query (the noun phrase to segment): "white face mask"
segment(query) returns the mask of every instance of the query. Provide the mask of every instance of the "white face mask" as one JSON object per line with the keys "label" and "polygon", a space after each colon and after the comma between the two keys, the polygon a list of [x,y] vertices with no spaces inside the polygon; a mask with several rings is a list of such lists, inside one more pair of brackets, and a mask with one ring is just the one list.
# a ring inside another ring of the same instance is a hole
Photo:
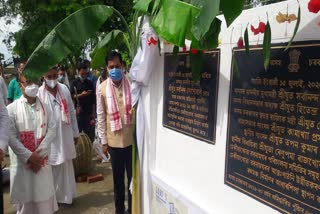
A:
{"label": "white face mask", "polygon": [[33,84],[31,85],[29,85],[25,87],[25,94],[29,97],[36,97],[38,92],[39,87],[37,86],[39,85]]}
{"label": "white face mask", "polygon": [[46,79],[45,81],[47,86],[53,89],[53,87],[54,89],[57,84],[58,82],[58,79],[52,80],[48,80]]}

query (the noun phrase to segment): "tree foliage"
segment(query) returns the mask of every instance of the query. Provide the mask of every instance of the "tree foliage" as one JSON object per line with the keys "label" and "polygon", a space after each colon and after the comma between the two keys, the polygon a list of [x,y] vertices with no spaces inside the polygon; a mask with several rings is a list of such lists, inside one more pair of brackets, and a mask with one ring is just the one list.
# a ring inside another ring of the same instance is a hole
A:
{"label": "tree foliage", "polygon": [[[65,18],[74,12],[80,9],[88,6],[97,4],[114,6],[117,10],[121,11],[121,13],[129,23],[132,19],[132,10],[133,4],[131,0],[123,0],[119,1],[113,0],[8,0],[6,3],[6,11],[7,17],[14,17],[18,15],[21,17],[21,30],[9,36],[6,41],[7,47],[11,41],[15,41],[16,44],[13,48],[13,52],[22,58],[27,59],[35,49],[37,46],[54,27]],[[75,65],[83,53],[83,49],[92,49],[98,41],[98,38],[101,32],[108,32],[114,29],[124,30],[125,26],[115,17],[109,19],[105,25],[101,27],[100,31],[92,38],[85,43],[82,48],[73,52],[66,61],[74,65]],[[75,26],[73,30],[77,30],[77,26]]]}

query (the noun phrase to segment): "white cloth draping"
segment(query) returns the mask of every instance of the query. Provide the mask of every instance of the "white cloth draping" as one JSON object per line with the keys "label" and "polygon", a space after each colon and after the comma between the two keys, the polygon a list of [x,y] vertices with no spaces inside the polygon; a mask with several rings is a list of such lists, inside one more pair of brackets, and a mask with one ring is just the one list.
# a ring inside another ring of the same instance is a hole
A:
{"label": "white cloth draping", "polygon": [[[139,159],[143,161],[143,150],[145,129],[145,125],[143,100],[143,96],[141,96],[141,92],[142,88],[148,85],[155,61],[160,57],[159,53],[159,49],[157,44],[148,44],[148,40],[152,38],[158,42],[160,42],[157,35],[153,30],[149,22],[148,16],[146,17],[142,26],[142,34],[141,38],[142,42],[142,48],[140,47],[132,63],[130,71],[130,76],[132,79],[132,87],[131,91],[132,95],[132,102],[133,106],[139,102],[137,109],[136,125],[137,139],[137,143],[139,155]],[[142,169],[142,161],[140,161],[140,169]]]}

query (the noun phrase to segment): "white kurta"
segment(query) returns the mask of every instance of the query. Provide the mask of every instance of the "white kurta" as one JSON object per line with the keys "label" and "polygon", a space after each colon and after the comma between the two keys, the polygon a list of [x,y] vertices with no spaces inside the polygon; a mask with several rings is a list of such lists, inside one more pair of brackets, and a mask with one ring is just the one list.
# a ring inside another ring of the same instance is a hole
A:
{"label": "white kurta", "polygon": [[[62,203],[71,204],[73,199],[76,195],[76,187],[74,171],[72,160],[76,157],[76,154],[74,142],[74,138],[79,137],[79,132],[77,123],[76,116],[73,104],[69,90],[64,84],[58,83],[59,93],[62,95],[54,97],[54,96],[46,90],[44,86],[41,86],[39,90],[39,97],[44,103],[48,105],[50,111],[53,112],[56,123],[56,135],[54,140],[51,146],[51,153],[49,157],[49,164],[52,165],[57,202]],[[66,100],[71,121],[71,124],[67,124],[62,120],[61,105],[62,102],[61,97],[62,97]]]}
{"label": "white kurta", "polygon": [[54,117],[56,122],[56,135],[54,140],[51,146],[51,153],[49,157],[49,165],[59,165],[65,162],[65,161],[74,159],[76,156],[76,154],[74,142],[74,138],[79,137],[79,133],[76,116],[71,96],[69,89],[63,84],[59,83],[58,82],[58,86],[62,97],[67,100],[68,110],[70,115],[71,123],[69,125],[62,121],[61,106],[62,101],[60,100],[60,96],[55,97],[50,93],[42,86],[40,87],[38,97],[39,95],[40,100],[48,106],[49,111],[53,112]]}
{"label": "white kurta", "polygon": [[[9,134],[10,138],[9,143],[10,148],[9,152],[10,154],[10,187],[11,201],[17,208],[19,213],[29,213],[31,209],[33,213],[38,213],[42,210],[36,210],[44,206],[50,209],[47,213],[52,213],[57,210],[53,181],[52,170],[50,165],[47,165],[41,168],[39,172],[35,173],[28,169],[26,164],[32,152],[24,147],[24,146],[20,141],[19,134],[22,128],[27,126],[29,130],[34,130],[36,137],[37,135],[37,128],[41,124],[37,124],[35,115],[38,110],[35,105],[29,105],[26,99],[22,96],[7,107],[10,120]],[[47,128],[45,136],[42,142],[37,149],[41,149],[40,156],[47,157],[50,152],[50,145],[55,137],[56,133],[55,121],[54,121],[48,108],[44,104],[42,105],[46,112],[45,117],[47,117]],[[22,108],[26,110],[26,115],[20,115],[17,111],[18,108]]]}

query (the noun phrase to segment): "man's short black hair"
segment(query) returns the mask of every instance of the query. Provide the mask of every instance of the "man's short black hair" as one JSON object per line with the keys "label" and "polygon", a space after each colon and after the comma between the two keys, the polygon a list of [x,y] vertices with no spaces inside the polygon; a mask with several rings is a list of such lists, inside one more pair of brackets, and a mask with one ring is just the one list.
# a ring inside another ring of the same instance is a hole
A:
{"label": "man's short black hair", "polygon": [[82,63],[78,66],[77,70],[78,69],[79,72],[81,69],[87,70],[88,66],[86,64]]}
{"label": "man's short black hair", "polygon": [[120,63],[123,63],[122,56],[119,52],[115,51],[111,51],[107,56],[105,60],[106,65],[108,65],[108,61],[112,61],[113,60],[117,57],[119,58]]}

